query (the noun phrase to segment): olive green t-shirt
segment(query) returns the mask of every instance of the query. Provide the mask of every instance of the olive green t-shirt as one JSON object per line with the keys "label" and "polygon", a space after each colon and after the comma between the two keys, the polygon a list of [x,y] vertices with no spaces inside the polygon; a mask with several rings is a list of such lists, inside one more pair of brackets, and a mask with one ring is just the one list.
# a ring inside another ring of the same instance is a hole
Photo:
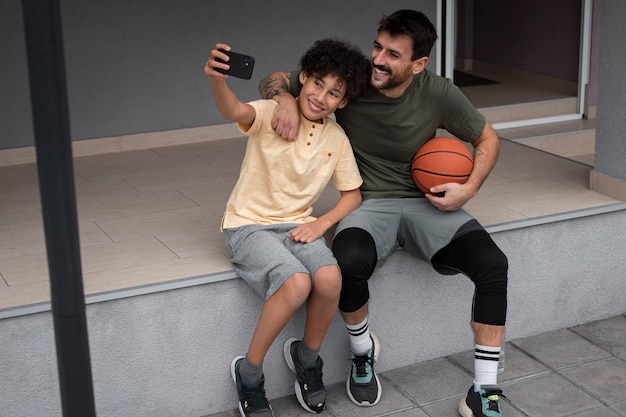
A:
{"label": "olive green t-shirt", "polygon": [[[426,141],[434,137],[438,128],[443,128],[464,141],[472,141],[479,137],[485,126],[485,118],[469,101],[461,91],[449,80],[425,70],[414,77],[413,81],[401,97],[389,99],[370,86],[364,96],[336,111],[336,120],[344,129],[351,143],[363,181],[361,191],[364,199],[385,198],[420,197],[424,195],[414,184],[411,172],[411,163],[414,155]],[[296,97],[299,93],[301,86],[298,80],[298,71],[293,71],[290,78],[291,93]]]}

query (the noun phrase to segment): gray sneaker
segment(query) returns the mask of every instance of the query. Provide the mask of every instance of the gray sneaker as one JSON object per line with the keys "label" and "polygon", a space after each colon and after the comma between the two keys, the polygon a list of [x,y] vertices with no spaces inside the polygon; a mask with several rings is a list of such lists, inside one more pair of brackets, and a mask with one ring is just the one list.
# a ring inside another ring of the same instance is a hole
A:
{"label": "gray sneaker", "polygon": [[289,338],[284,345],[284,353],[285,359],[290,369],[296,376],[296,380],[294,386],[296,396],[301,406],[307,411],[313,413],[319,413],[324,410],[326,397],[326,391],[322,379],[322,373],[323,361],[319,355],[313,368],[304,368],[298,359],[297,347],[303,342],[295,338]]}
{"label": "gray sneaker", "polygon": [[370,332],[370,337],[372,340],[372,349],[365,355],[359,356],[352,353],[352,364],[350,374],[346,384],[347,395],[353,403],[359,406],[374,406],[380,401],[382,390],[380,382],[374,371],[374,363],[377,361],[380,349],[380,343],[377,337],[374,333]]}
{"label": "gray sneaker", "polygon": [[239,405],[238,407],[241,417],[274,417],[271,406],[267,400],[264,388],[264,375],[260,380],[252,382],[246,383],[240,380],[239,367],[240,363],[244,358],[244,356],[236,356],[231,363],[231,375],[236,386],[239,400]]}

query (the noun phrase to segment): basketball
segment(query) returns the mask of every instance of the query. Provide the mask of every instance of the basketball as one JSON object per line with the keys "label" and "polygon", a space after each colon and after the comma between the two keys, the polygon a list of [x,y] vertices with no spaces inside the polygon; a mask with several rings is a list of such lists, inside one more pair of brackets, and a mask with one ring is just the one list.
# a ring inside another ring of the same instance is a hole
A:
{"label": "basketball", "polygon": [[462,184],[465,183],[473,168],[473,158],[471,153],[464,143],[457,139],[446,137],[436,137],[425,143],[414,156],[412,162],[412,173],[413,179],[417,187],[425,193],[429,193],[429,189],[433,186],[453,182]]}

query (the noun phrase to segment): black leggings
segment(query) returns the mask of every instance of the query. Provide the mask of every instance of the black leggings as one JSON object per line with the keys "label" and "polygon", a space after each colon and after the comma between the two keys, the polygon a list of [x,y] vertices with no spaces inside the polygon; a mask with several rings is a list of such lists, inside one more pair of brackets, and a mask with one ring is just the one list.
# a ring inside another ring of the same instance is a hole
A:
{"label": "black leggings", "polygon": [[[507,280],[508,262],[506,257],[485,230],[473,230],[454,238],[448,245],[437,252],[431,260],[433,267],[440,273],[448,275],[462,273],[470,278],[475,283],[475,291],[472,309],[472,321],[484,324],[497,325],[505,325],[507,305]],[[342,312],[353,312],[364,306],[369,299],[368,279],[374,271],[377,260],[376,247],[372,236],[365,230],[358,228],[349,228],[340,232],[333,241],[333,252],[341,268],[343,280],[339,307]]]}

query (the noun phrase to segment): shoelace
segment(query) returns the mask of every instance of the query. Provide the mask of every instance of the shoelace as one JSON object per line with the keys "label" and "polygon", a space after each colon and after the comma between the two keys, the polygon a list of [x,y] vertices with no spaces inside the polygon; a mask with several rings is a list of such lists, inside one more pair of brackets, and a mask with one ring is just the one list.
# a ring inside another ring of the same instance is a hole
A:
{"label": "shoelace", "polygon": [[504,398],[506,398],[507,397],[503,395],[501,390],[489,390],[485,392],[485,393],[481,395],[488,400],[488,410],[491,411],[495,411],[499,412],[499,405],[498,401],[500,396]]}
{"label": "shoelace", "polygon": [[246,386],[246,384],[242,384],[242,394],[245,399],[244,404],[244,408],[253,411],[261,410],[269,408],[269,404],[267,400],[264,388],[262,382],[257,385],[251,386]]}
{"label": "shoelace", "polygon": [[305,385],[306,383],[305,389],[310,392],[315,393],[324,389],[322,378],[323,375],[321,363],[320,363],[319,358],[314,367],[303,369],[304,373]]}
{"label": "shoelace", "polygon": [[356,373],[357,377],[363,377],[367,376],[366,364],[369,364],[371,369],[373,363],[371,357],[368,355],[359,356],[355,355],[356,356],[352,359],[353,363],[356,367]]}

